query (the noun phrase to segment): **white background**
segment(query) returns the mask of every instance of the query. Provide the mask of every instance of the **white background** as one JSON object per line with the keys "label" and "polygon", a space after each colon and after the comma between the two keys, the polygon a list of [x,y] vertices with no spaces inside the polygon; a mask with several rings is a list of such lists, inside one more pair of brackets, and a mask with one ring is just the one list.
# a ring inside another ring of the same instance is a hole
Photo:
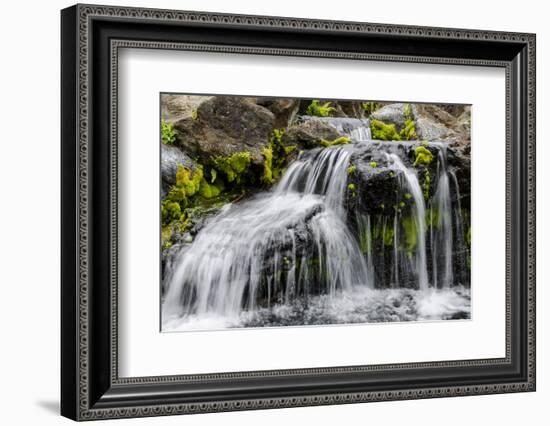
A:
{"label": "white background", "polygon": [[[0,222],[0,246],[2,263],[0,269],[0,320],[2,335],[0,358],[0,389],[2,424],[69,424],[68,420],[58,417],[59,368],[59,10],[70,2],[52,0],[48,2],[29,1],[4,3],[2,9],[1,43],[2,61],[0,84],[1,125],[0,130],[0,182],[3,199]],[[119,420],[119,424],[253,425],[308,424],[324,425],[365,423],[376,424],[441,425],[471,425],[489,421],[494,425],[547,424],[550,395],[550,376],[548,344],[550,338],[549,291],[546,286],[549,277],[550,231],[544,220],[550,213],[546,194],[550,179],[550,170],[546,165],[550,150],[544,118],[550,115],[548,91],[550,30],[543,1],[509,1],[487,2],[464,0],[443,5],[440,1],[394,1],[386,6],[350,0],[334,2],[282,0],[267,2],[237,0],[141,1],[106,1],[102,3],[171,8],[393,23],[537,32],[538,118],[538,279],[538,391],[534,393],[292,409],[151,419]]]}
{"label": "white background", "polygon": [[[119,350],[119,374],[124,377],[317,367],[504,357],[505,353],[505,180],[486,179],[486,165],[497,176],[505,176],[505,70],[496,68],[419,64],[380,63],[310,58],[230,55],[214,53],[124,49],[119,56],[119,210]],[[184,333],[158,333],[159,306],[158,217],[159,180],[158,125],[159,92],[165,91],[205,93],[235,93],[243,95],[315,97],[319,98],[378,99],[472,104],[472,286],[473,292],[472,319],[465,321],[412,322],[397,324],[358,324],[347,326],[288,327]],[[224,350],[223,356],[212,350],[213,344]]]}

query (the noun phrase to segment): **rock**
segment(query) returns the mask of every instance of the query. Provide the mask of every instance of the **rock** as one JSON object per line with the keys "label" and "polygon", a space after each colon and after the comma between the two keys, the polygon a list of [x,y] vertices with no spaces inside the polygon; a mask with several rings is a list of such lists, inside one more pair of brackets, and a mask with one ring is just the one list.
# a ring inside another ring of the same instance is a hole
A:
{"label": "rock", "polygon": [[163,94],[161,97],[161,116],[163,120],[170,122],[177,121],[187,117],[191,117],[202,103],[212,98],[211,96],[182,95],[176,94]]}
{"label": "rock", "polygon": [[338,101],[337,103],[341,110],[345,115],[347,117],[360,118],[364,118],[364,111],[362,106],[362,102],[358,101]]}
{"label": "rock", "polygon": [[406,104],[402,103],[392,103],[384,106],[371,114],[371,118],[384,122],[386,124],[395,124],[397,131],[402,130],[405,124],[407,118],[406,109]]}
{"label": "rock", "polygon": [[166,193],[171,185],[175,184],[177,170],[179,165],[183,165],[183,166],[194,170],[196,166],[192,159],[180,149],[175,146],[171,146],[161,143],[161,176],[163,197]]}
{"label": "rock", "polygon": [[447,155],[449,167],[456,177],[457,183],[460,191],[461,207],[468,209],[470,208],[471,184],[471,167],[470,144],[464,145],[457,145],[447,148]]}
{"label": "rock", "polygon": [[418,117],[415,122],[416,130],[417,135],[419,139],[431,141],[432,140],[440,140],[444,139],[448,137],[450,133],[448,128],[441,124],[429,118],[425,117]]}
{"label": "rock", "polygon": [[274,114],[266,108],[256,104],[249,98],[229,96],[217,96],[199,104],[195,117],[187,117],[174,123],[177,134],[176,142],[185,152],[202,160],[208,160],[213,157],[222,156],[227,156],[240,152],[249,152],[253,164],[259,165],[263,164],[262,150],[269,145],[271,134],[274,128],[275,120]]}
{"label": "rock", "polygon": [[277,128],[287,128],[295,120],[300,104],[300,100],[293,98],[257,98],[256,101],[257,104],[266,108],[272,112],[275,118],[274,127]]}
{"label": "rock", "polygon": [[319,147],[322,140],[326,140],[331,141],[343,136],[332,126],[319,120],[309,119],[287,129],[282,138],[282,142],[287,145],[296,145],[302,149],[307,149]]}
{"label": "rock", "polygon": [[455,144],[464,146],[470,144],[471,136],[471,106],[465,106],[463,112],[457,118],[453,124],[451,128],[453,132],[452,138]]}

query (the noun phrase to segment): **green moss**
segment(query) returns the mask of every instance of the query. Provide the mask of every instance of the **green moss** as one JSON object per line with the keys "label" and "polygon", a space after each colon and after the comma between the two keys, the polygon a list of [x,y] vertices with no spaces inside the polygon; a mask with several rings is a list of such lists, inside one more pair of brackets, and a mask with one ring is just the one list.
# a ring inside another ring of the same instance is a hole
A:
{"label": "green moss", "polygon": [[401,138],[394,124],[387,124],[379,120],[371,119],[370,123],[372,138],[376,140],[391,141],[399,141]]}
{"label": "green moss", "polygon": [[404,106],[404,115],[407,120],[412,120],[413,118],[412,108],[410,104],[409,103],[405,103]]}
{"label": "green moss", "polygon": [[324,147],[329,147],[339,145],[349,144],[350,142],[350,138],[346,136],[342,136],[340,137],[333,140],[334,141],[321,140],[320,144]]}
{"label": "green moss", "polygon": [[417,227],[414,218],[409,216],[402,218],[401,223],[401,227],[403,231],[402,249],[410,256],[413,252],[416,246],[417,242]]}
{"label": "green moss", "polygon": [[398,206],[400,207],[398,208],[402,208],[401,209],[405,207],[406,203],[405,205],[405,202],[401,201],[402,202],[399,202]]}
{"label": "green moss", "polygon": [[401,140],[413,140],[418,139],[416,131],[415,123],[413,119],[408,119],[405,121],[405,125],[399,134]]}
{"label": "green moss", "polygon": [[331,102],[327,102],[323,104],[320,103],[319,100],[312,100],[306,111],[306,114],[312,116],[325,117],[329,117],[334,110],[335,112],[335,108],[331,106]]}
{"label": "green moss", "polygon": [[352,197],[356,197],[356,187],[354,183],[349,183],[347,186],[347,187],[350,192]]}
{"label": "green moss", "polygon": [[285,131],[284,127],[280,129],[274,129],[271,134],[269,146],[262,150],[262,154],[264,158],[263,167],[263,173],[259,180],[267,185],[274,183],[281,175],[288,161],[289,155],[296,150],[296,145],[285,145],[282,140]]}
{"label": "green moss", "polygon": [[437,228],[440,226],[439,211],[437,208],[433,207],[426,209],[426,226],[429,228]]}
{"label": "green moss", "polygon": [[251,162],[251,157],[249,152],[238,152],[229,156],[223,157],[215,157],[212,161],[215,169],[219,172],[221,172],[225,175],[228,182],[235,182],[239,183],[242,177],[249,169]]}
{"label": "green moss", "polygon": [[380,108],[380,104],[377,102],[363,102],[361,105],[365,115],[368,117],[369,116]]}
{"label": "green moss", "polygon": [[221,180],[215,184],[210,184],[203,178],[200,183],[199,195],[207,199],[215,198],[220,195],[223,190],[223,183]]}
{"label": "green moss", "polygon": [[198,113],[197,109],[195,109],[191,112],[191,116],[193,120],[197,120],[198,118]]}
{"label": "green moss", "polygon": [[422,165],[426,165],[426,166],[430,165],[433,160],[433,154],[425,147],[421,145],[415,148],[415,162],[414,160],[413,166]]}
{"label": "green moss", "polygon": [[261,181],[267,184],[272,184],[274,180],[273,177],[273,172],[272,168],[273,164],[273,152],[271,147],[267,147],[262,150],[262,154],[264,158],[263,167],[264,167],[263,174]]}
{"label": "green moss", "polygon": [[180,220],[182,215],[182,211],[179,203],[168,199],[161,202],[161,213],[162,221],[163,225],[167,225],[171,222],[176,220]]}
{"label": "green moss", "polygon": [[167,145],[173,145],[176,140],[176,132],[172,123],[169,123],[163,120],[161,120],[161,137],[162,143],[166,144]]}
{"label": "green moss", "polygon": [[377,168],[377,163],[375,161],[371,161],[373,162],[370,162],[370,167],[375,168]]}
{"label": "green moss", "polygon": [[388,246],[392,246],[394,241],[395,234],[394,233],[394,228],[391,226],[387,226],[383,228],[383,241],[384,245]]}
{"label": "green moss", "polygon": [[424,178],[422,186],[424,198],[428,200],[430,196],[431,184],[431,179],[429,170],[426,167],[424,170]]}
{"label": "green moss", "polygon": [[405,193],[404,196],[405,199],[410,200],[412,198],[412,194],[408,193]]}
{"label": "green moss", "polygon": [[197,167],[195,171],[183,166],[180,164],[176,173],[176,187],[183,190],[188,198],[198,192],[203,175],[203,170],[201,166]]}
{"label": "green moss", "polygon": [[470,227],[469,225],[468,230],[466,234],[466,240],[468,244],[468,246],[471,246],[471,225]]}
{"label": "green moss", "polygon": [[356,170],[357,169],[355,165],[350,165],[347,169],[347,173],[348,175],[353,176],[355,174]]}

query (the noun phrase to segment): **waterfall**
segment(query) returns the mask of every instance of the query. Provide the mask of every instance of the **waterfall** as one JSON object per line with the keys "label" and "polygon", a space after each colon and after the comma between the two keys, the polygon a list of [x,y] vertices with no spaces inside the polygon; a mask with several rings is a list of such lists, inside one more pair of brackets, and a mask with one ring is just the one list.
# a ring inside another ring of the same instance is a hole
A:
{"label": "waterfall", "polygon": [[[447,170],[445,146],[442,144],[438,156],[438,182],[433,205],[436,209],[437,225],[437,231],[434,236],[433,247],[432,251],[433,255],[433,285],[436,287],[449,288],[453,282],[453,268],[452,261],[453,239],[453,234],[451,214],[451,195],[449,181],[449,175]],[[442,266],[441,281],[441,285],[439,282],[439,266]]]}
{"label": "waterfall", "polygon": [[[417,240],[415,257],[416,259],[416,271],[418,278],[418,285],[419,289],[424,290],[428,288],[428,277],[426,255],[425,228],[425,211],[424,196],[415,172],[411,169],[406,167],[398,156],[394,153],[386,154],[389,161],[391,161],[395,167],[399,172],[398,177],[404,181],[410,192],[414,201],[413,216],[415,225],[417,232]],[[394,223],[396,229],[397,227]]]}
{"label": "waterfall", "polygon": [[352,141],[366,141],[371,139],[370,119],[366,119],[341,117],[319,117],[305,116],[301,118],[305,121],[312,120],[320,121],[333,127],[340,133],[348,135]]}
{"label": "waterfall", "polygon": [[330,148],[313,150],[303,155],[290,166],[274,189],[244,202],[229,206],[220,214],[212,218],[198,234],[193,244],[182,249],[174,263],[177,265],[170,276],[162,308],[163,320],[194,314],[211,314],[237,317],[243,309],[250,311],[273,303],[282,304],[299,295],[306,297],[318,294],[334,297],[339,291],[348,290],[356,286],[370,286],[366,263],[355,239],[351,234],[344,220],[343,207],[349,160],[349,146],[339,146]]}

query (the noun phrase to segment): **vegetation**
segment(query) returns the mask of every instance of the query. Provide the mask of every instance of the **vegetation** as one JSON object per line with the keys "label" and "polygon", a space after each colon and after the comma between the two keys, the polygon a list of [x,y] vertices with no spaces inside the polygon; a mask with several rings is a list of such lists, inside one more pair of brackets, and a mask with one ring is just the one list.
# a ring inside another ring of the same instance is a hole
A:
{"label": "vegetation", "polygon": [[346,136],[342,136],[335,139],[333,141],[321,140],[320,144],[324,147],[329,147],[339,145],[349,144],[350,142],[350,138]]}
{"label": "vegetation", "polygon": [[172,123],[169,123],[163,120],[161,120],[161,137],[162,143],[166,144],[167,145],[172,145],[175,143],[176,139],[176,132]]}
{"label": "vegetation", "polygon": [[426,165],[426,166],[430,165],[433,160],[433,154],[427,148],[422,145],[421,145],[415,148],[415,160],[413,164],[414,168],[418,165]]}
{"label": "vegetation", "polygon": [[388,141],[398,141],[402,139],[398,133],[394,124],[387,124],[382,121],[375,119],[370,119],[371,132],[372,138],[377,140]]}
{"label": "vegetation", "polygon": [[212,162],[215,169],[219,172],[223,173],[226,177],[228,182],[240,182],[241,178],[245,175],[249,168],[251,163],[251,157],[249,152],[238,152],[229,156],[223,157],[220,156],[213,158]]}
{"label": "vegetation", "polygon": [[335,108],[331,106],[331,102],[326,102],[321,104],[319,100],[313,100],[308,107],[306,111],[306,115],[321,117],[329,117],[335,109]]}
{"label": "vegetation", "polygon": [[365,115],[368,117],[373,113],[379,109],[380,109],[380,103],[376,102],[362,102],[361,106]]}

